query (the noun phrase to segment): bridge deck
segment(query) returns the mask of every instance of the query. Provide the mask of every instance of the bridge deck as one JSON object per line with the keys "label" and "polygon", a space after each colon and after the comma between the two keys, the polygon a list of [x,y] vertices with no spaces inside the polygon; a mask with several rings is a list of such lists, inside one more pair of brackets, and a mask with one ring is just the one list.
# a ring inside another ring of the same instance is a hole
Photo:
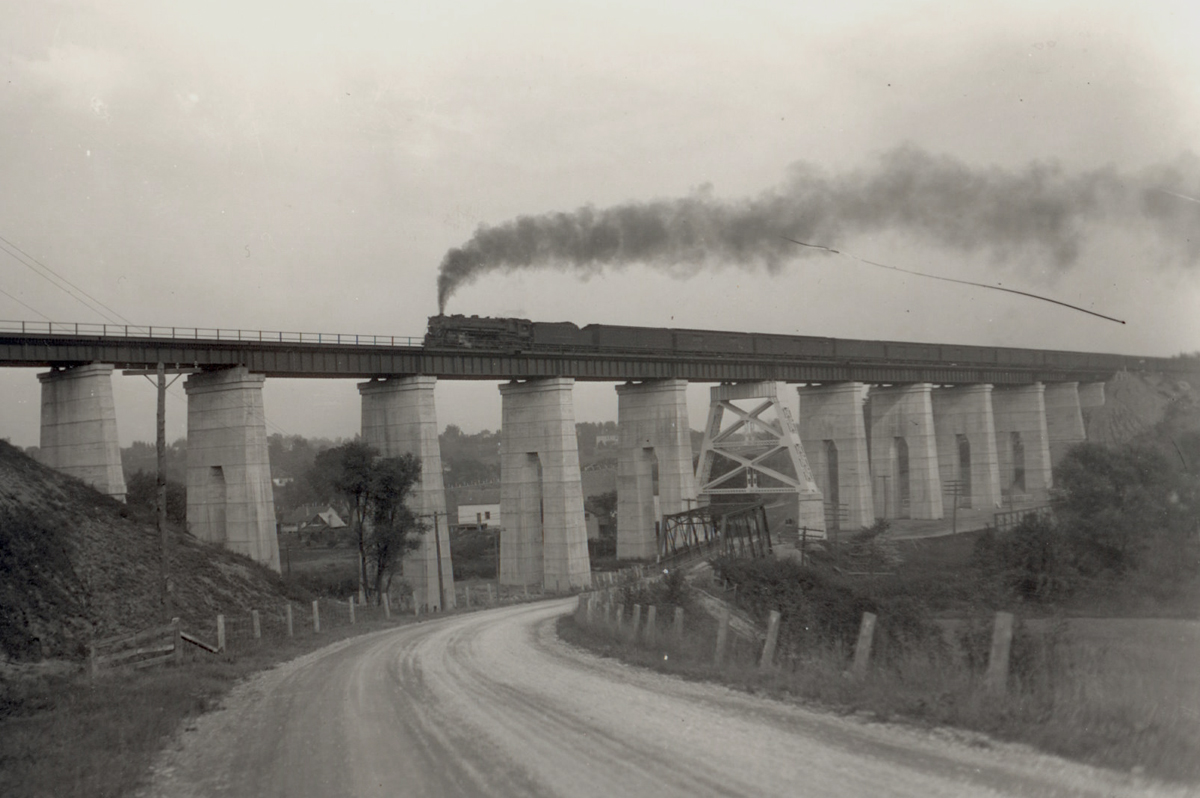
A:
{"label": "bridge deck", "polygon": [[[60,323],[0,322],[0,367],[60,367],[93,362],[108,363],[123,369],[153,368],[159,361],[171,367],[208,369],[241,365],[270,377],[311,378],[360,378],[424,374],[452,380],[503,380],[563,376],[585,381],[617,381],[675,378],[698,382],[769,380],[788,382],[860,381],[875,384],[904,382],[1024,384],[1040,381],[1102,381],[1122,369],[1186,374],[1197,371],[1196,362],[1170,358],[1148,358],[1090,353],[1054,353],[1055,365],[1030,367],[964,362],[881,361],[877,359],[731,355],[699,353],[684,356],[608,349],[589,351],[483,351],[476,349],[432,349],[424,347],[420,338],[391,336],[99,325]],[[1009,352],[1036,352],[1040,350],[1005,350]]]}

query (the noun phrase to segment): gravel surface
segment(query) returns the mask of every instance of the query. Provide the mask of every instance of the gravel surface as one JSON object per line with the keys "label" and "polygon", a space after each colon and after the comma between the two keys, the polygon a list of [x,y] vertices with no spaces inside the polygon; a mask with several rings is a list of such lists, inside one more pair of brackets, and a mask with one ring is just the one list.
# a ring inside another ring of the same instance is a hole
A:
{"label": "gravel surface", "polygon": [[446,617],[337,643],[264,673],[234,689],[220,710],[197,719],[160,758],[143,796],[644,796],[971,796],[975,795],[1070,796],[1187,795],[1187,791],[1038,754],[1020,746],[982,742],[978,737],[838,717],[705,683],[689,682],[594,656],[559,641],[554,620],[575,606],[571,598]]}

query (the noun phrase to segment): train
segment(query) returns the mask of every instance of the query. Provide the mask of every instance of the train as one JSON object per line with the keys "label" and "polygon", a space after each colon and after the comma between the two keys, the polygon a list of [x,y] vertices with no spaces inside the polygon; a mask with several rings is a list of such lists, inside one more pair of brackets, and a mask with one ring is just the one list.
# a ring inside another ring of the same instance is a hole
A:
{"label": "train", "polygon": [[570,322],[535,322],[527,319],[450,315],[430,316],[424,345],[433,350],[466,349],[513,354],[600,354],[611,351],[631,355],[769,360],[796,358],[810,361],[902,363],[965,367],[979,366],[1021,369],[1057,369],[1108,371],[1143,370],[1151,366],[1156,370],[1194,370],[1196,366],[1173,359],[1094,353],[1000,347],[847,339],[810,336],[590,324],[582,327]]}

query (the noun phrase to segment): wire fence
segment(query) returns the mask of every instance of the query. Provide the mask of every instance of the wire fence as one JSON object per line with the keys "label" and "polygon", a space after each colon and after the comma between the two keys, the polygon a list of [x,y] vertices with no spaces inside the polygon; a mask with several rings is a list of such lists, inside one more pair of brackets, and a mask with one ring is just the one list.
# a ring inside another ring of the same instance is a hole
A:
{"label": "wire fence", "polygon": [[424,337],[364,334],[231,329],[65,322],[6,321],[0,319],[0,333],[31,335],[112,338],[195,340],[230,342],[393,347],[420,347],[424,345]]}
{"label": "wire fence", "polygon": [[[778,609],[770,611],[765,629],[748,619],[726,602],[717,602],[702,613],[693,610],[689,619],[683,607],[663,600],[656,604],[637,602],[653,598],[656,592],[663,598],[662,592],[649,590],[654,579],[642,579],[625,590],[614,588],[580,593],[574,616],[576,624],[590,631],[620,642],[695,664],[707,664],[719,670],[750,666],[767,672],[789,664],[794,669],[797,663],[796,651],[788,651],[781,638],[783,615]],[[1013,637],[1014,615],[997,611],[991,631],[991,644],[986,654],[987,667],[983,685],[988,692],[1003,693],[1007,688]],[[876,636],[877,615],[863,611],[846,676],[858,679],[864,678],[871,663]]]}
{"label": "wire fence", "polygon": [[[353,596],[347,599],[321,598],[309,602],[280,602],[243,612],[215,614],[208,628],[188,630],[211,651],[232,653],[271,641],[318,635],[354,625],[394,620],[407,616],[421,617],[429,612],[416,595],[402,596],[383,594],[375,601],[365,601]],[[512,605],[542,598],[548,595],[540,585],[500,585],[494,582],[461,584],[447,588],[454,593],[456,607],[460,610]],[[647,566],[639,565],[592,575],[593,586],[614,588],[647,580]]]}

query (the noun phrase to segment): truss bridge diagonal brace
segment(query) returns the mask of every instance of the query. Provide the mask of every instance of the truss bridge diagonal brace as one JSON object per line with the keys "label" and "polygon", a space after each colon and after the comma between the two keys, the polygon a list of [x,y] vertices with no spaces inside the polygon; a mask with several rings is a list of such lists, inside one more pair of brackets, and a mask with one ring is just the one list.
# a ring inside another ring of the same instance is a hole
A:
{"label": "truss bridge diagonal brace", "polygon": [[720,401],[722,408],[736,414],[740,418],[727,429],[714,437],[713,443],[723,442],[744,426],[756,426],[761,428],[769,434],[780,440],[784,435],[783,430],[777,426],[760,418],[761,413],[775,406],[775,402],[769,399],[748,413],[727,400]]}
{"label": "truss bridge diagonal brace", "polygon": [[740,456],[728,450],[717,450],[720,455],[738,463],[742,466],[711,480],[705,485],[705,489],[712,489],[741,473],[749,471],[754,471],[777,480],[789,487],[795,488],[797,492],[802,492],[804,487],[799,480],[767,467],[759,463],[778,452],[784,450],[788,447],[782,443],[773,447],[768,451],[752,460]]}

